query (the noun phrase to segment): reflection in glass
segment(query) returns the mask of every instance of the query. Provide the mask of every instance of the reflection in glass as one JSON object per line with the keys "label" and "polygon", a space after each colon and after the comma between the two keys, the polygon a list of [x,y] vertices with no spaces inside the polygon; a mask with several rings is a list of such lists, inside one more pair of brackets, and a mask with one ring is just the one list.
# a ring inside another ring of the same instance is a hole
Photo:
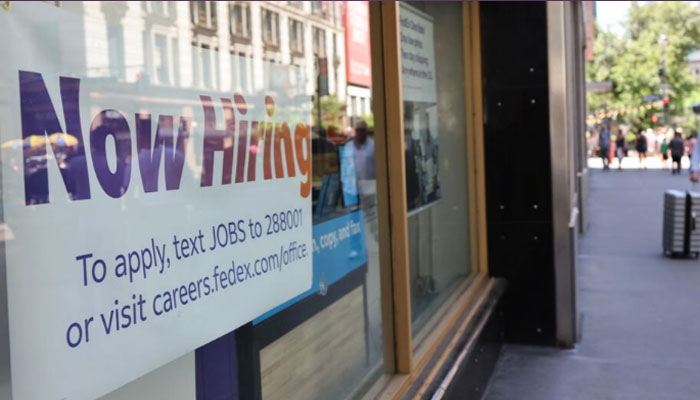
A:
{"label": "reflection in glass", "polygon": [[262,19],[263,27],[262,25],[263,35],[263,42],[266,46],[274,48],[279,47],[279,14],[270,10],[263,8],[262,11]]}
{"label": "reflection in glass", "polygon": [[243,39],[250,39],[251,33],[250,4],[237,2],[238,3],[230,5],[231,25],[231,32],[232,36]]}
{"label": "reflection in glass", "polygon": [[201,66],[202,80],[204,87],[208,88],[212,88],[213,84],[212,73],[212,65],[211,61],[212,55],[210,51],[208,45],[202,45],[199,55],[201,60]]}
{"label": "reflection in glass", "polygon": [[[338,17],[342,8],[337,2],[150,2],[64,2],[57,8],[41,2],[31,6],[71,15],[76,23],[58,27],[48,24],[30,29],[32,44],[46,39],[56,44],[46,59],[65,60],[56,71],[44,75],[51,92],[44,104],[60,104],[62,92],[57,91],[59,75],[80,80],[80,111],[68,101],[49,113],[45,109],[29,111],[57,117],[45,126],[31,127],[39,134],[3,144],[3,162],[22,175],[28,174],[27,204],[84,199],[98,194],[135,200],[139,207],[172,208],[174,216],[194,220],[202,204],[183,204],[184,189],[199,188],[205,176],[214,185],[243,183],[252,175],[262,177],[264,152],[275,144],[266,143],[265,121],[297,121],[301,115],[314,115],[301,122],[312,128],[312,170],[310,178],[316,244],[313,288],[304,296],[314,307],[303,323],[288,332],[280,323],[278,338],[260,351],[260,374],[263,398],[344,398],[382,372],[382,331],[377,230],[376,189],[373,125],[370,110],[371,81],[357,81],[347,75],[348,58],[369,71],[369,25],[367,19],[349,18],[346,26]],[[210,141],[220,147],[213,158],[204,159],[205,130],[221,132]],[[83,128],[80,134],[66,124],[65,112],[77,114]],[[348,51],[351,30],[366,42],[356,50]],[[274,116],[267,114],[266,96],[275,100]],[[176,190],[172,173],[181,174],[182,190]],[[213,198],[206,201],[230,204],[236,199]],[[85,179],[72,179],[84,172],[93,186],[85,186]],[[241,122],[249,123],[245,137],[239,131]],[[59,184],[48,187],[45,180],[57,178]],[[328,57],[322,69],[316,59]],[[291,311],[283,307],[272,314],[283,313]],[[355,106],[348,107],[351,91]],[[156,143],[162,143],[160,154],[155,151]],[[359,2],[351,7],[367,7],[366,3]],[[16,187],[17,193],[24,193],[25,187]],[[128,205],[119,211],[129,214]],[[94,181],[96,174],[105,179]]]}
{"label": "reflection in glass", "polygon": [[401,3],[400,9],[405,152],[411,286],[411,301],[414,336],[417,345],[423,336],[440,318],[450,296],[472,271],[469,254],[469,231],[468,182],[466,153],[467,147],[465,109],[465,90],[462,33],[462,3]]}
{"label": "reflection in glass", "polygon": [[120,80],[124,79],[125,75],[125,67],[124,44],[123,28],[118,25],[108,25],[108,44],[109,56],[110,74],[116,77]]}
{"label": "reflection in glass", "polygon": [[312,27],[313,41],[313,52],[316,56],[321,57],[325,57],[326,53],[326,39],[325,32],[322,28]]}
{"label": "reflection in glass", "polygon": [[155,74],[157,79],[156,82],[160,84],[169,84],[170,82],[168,68],[168,64],[169,62],[166,38],[164,35],[159,34],[155,34],[154,48]]}
{"label": "reflection in glass", "polygon": [[299,55],[303,54],[304,50],[304,39],[303,22],[293,19],[289,19],[290,29],[290,50],[293,55]]}

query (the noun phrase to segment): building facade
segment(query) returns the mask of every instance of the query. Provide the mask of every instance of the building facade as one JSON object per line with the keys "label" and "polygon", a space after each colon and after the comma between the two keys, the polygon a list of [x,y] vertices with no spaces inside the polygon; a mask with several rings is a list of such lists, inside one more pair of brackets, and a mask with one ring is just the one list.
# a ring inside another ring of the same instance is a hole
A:
{"label": "building facade", "polygon": [[[585,200],[587,174],[582,155],[583,119],[584,8],[578,3],[493,4],[437,2],[98,2],[3,2],[0,11],[0,35],[6,39],[0,71],[0,148],[2,199],[0,284],[0,398],[18,400],[41,398],[176,399],[481,398],[503,341],[574,347],[577,329],[575,247]],[[354,124],[360,117],[368,121],[368,128]]]}

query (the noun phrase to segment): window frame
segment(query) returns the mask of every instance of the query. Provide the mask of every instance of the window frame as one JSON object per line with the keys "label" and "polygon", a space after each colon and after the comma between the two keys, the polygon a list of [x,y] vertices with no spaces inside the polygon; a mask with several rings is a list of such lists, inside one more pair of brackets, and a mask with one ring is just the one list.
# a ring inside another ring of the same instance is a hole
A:
{"label": "window frame", "polygon": [[[326,29],[318,26],[312,25],[311,31],[312,47],[312,52],[315,57],[322,58],[327,57],[327,52]],[[322,40],[316,41],[317,37]]]}
{"label": "window frame", "polygon": [[[202,30],[215,35],[218,25],[218,19],[215,1],[190,1],[190,22],[195,30]],[[205,10],[204,15],[206,20],[202,23],[198,7],[204,4]]]}
{"label": "window frame", "polygon": [[[261,36],[263,44],[265,50],[272,51],[279,51],[281,38],[280,35],[280,24],[281,22],[280,13],[264,7],[261,7]],[[267,37],[266,27],[267,21],[266,16],[270,16],[270,32],[271,38]]]}
{"label": "window frame", "polygon": [[[485,179],[483,157],[483,108],[482,104],[479,3],[462,3],[466,104],[465,113],[471,117],[465,130],[469,147],[465,149],[468,161],[469,187],[470,262],[476,267],[474,279],[465,281],[445,302],[446,313],[414,350],[413,343],[410,306],[410,277],[409,270],[404,156],[400,61],[399,4],[394,2],[370,2],[370,30],[373,80],[371,106],[375,116],[375,131],[380,273],[384,363],[385,376],[369,389],[368,397],[400,397],[423,371],[429,359],[441,351],[443,355],[450,349],[438,350],[439,345],[448,337],[449,331],[459,323],[459,316],[466,310],[477,305],[492,282],[487,276]],[[216,60],[221,50],[215,37],[194,36],[191,43],[199,51],[205,48],[211,49],[210,71],[212,79],[211,86],[216,86],[220,78]],[[206,1],[207,29],[216,29],[216,3]],[[173,36],[166,35],[167,60],[174,59]],[[196,86],[204,87],[203,70],[204,63],[198,63]],[[170,83],[177,80],[174,65],[168,65]],[[323,34],[323,54],[326,54],[326,29],[317,27]],[[277,12],[277,44],[280,44],[280,16]],[[191,7],[191,21],[195,30],[199,24],[193,20],[195,14]],[[431,383],[427,378],[423,385]],[[429,375],[437,373],[434,368]]]}
{"label": "window frame", "polygon": [[[229,32],[233,40],[239,42],[250,43],[252,39],[252,14],[250,2],[233,2],[229,4]],[[241,27],[242,32],[238,32],[235,14],[236,7],[240,7],[242,20]]]}
{"label": "window frame", "polygon": [[[289,46],[290,54],[294,57],[303,57],[305,49],[305,41],[304,35],[305,27],[303,21],[289,16],[288,20],[289,34]],[[293,40],[292,35],[294,32],[297,36],[297,41]],[[299,45],[295,47],[293,43],[298,43]]]}
{"label": "window frame", "polygon": [[[449,339],[448,335],[458,323],[463,327],[474,317],[471,313],[464,322],[459,320],[466,310],[476,308],[494,282],[489,276],[486,244],[485,189],[481,66],[478,3],[462,3],[462,35],[464,50],[465,112],[469,117],[465,128],[469,203],[469,240],[471,272],[447,298],[442,305],[434,322],[422,336],[413,337],[412,332],[408,243],[408,223],[406,201],[401,70],[399,4],[394,2],[370,2],[370,35],[372,58],[372,109],[375,117],[375,137],[380,249],[385,376],[372,387],[367,397],[400,398],[411,385],[421,384],[413,380],[423,373],[429,360],[437,355],[444,358],[457,342],[453,337],[445,348],[439,347]],[[433,378],[441,364],[437,363],[428,373]],[[425,379],[418,392],[424,392],[431,379]]]}
{"label": "window frame", "polygon": [[321,18],[326,19],[328,18],[328,2],[324,1],[311,1],[310,3],[311,10],[311,14],[315,16],[317,16]]}
{"label": "window frame", "polygon": [[[219,57],[219,47],[216,41],[211,38],[199,36],[200,37],[193,37],[191,44],[193,52],[192,56],[193,58],[193,76],[192,86],[197,88],[210,89],[216,88],[220,81],[217,58]],[[209,61],[209,69],[211,80],[210,84],[206,84],[204,77],[205,64],[201,56],[203,50],[209,50],[211,58]]]}

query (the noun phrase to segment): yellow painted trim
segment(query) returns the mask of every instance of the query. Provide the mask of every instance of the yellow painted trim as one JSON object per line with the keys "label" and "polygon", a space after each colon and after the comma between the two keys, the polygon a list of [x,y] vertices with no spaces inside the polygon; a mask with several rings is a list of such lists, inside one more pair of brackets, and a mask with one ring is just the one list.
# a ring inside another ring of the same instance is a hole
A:
{"label": "yellow painted trim", "polygon": [[[469,117],[465,133],[467,137],[468,178],[470,221],[470,258],[473,274],[451,295],[438,312],[443,316],[413,351],[410,299],[410,282],[405,177],[399,19],[399,4],[395,2],[370,2],[370,27],[372,42],[373,70],[373,99],[375,119],[375,142],[377,157],[377,183],[380,218],[384,215],[387,228],[380,229],[380,255],[382,263],[382,302],[384,334],[391,333],[391,339],[385,338],[384,346],[392,346],[391,351],[384,351],[387,375],[373,386],[367,394],[370,398],[397,399],[402,397],[422,372],[441,344],[449,338],[449,343],[440,355],[440,361],[429,371],[429,377],[433,379],[469,323],[473,321],[475,312],[492,286],[493,280],[488,278],[483,128],[479,10],[477,3],[465,3],[462,7],[466,102],[466,112]],[[448,338],[449,332],[459,323],[455,336]],[[418,391],[423,395],[427,389],[428,379]],[[460,323],[459,318],[471,307],[469,314]],[[380,197],[384,199],[386,209],[382,209]]]}
{"label": "yellow painted trim", "polygon": [[422,370],[449,332],[454,326],[480,290],[485,284],[487,277],[485,273],[480,272],[475,276],[471,276],[465,279],[466,286],[455,292],[453,297],[451,296],[445,304],[446,310],[437,325],[433,326],[430,332],[417,347],[414,356],[416,361],[414,367],[414,374],[418,371]]}
{"label": "yellow painted trim", "polygon": [[[476,312],[483,303],[488,293],[492,288],[494,284],[494,279],[491,279],[480,293],[478,297],[473,303],[469,312],[451,338],[449,342],[435,363],[417,392],[413,398],[415,399],[419,399],[425,394],[433,380],[441,369],[447,358],[455,349],[459,340],[464,333],[469,323],[473,321]],[[477,292],[475,290],[469,297],[470,304]],[[482,278],[486,279],[485,274]]]}
{"label": "yellow painted trim", "polygon": [[480,29],[479,2],[469,2],[471,25],[471,57],[470,64],[472,68],[471,80],[472,84],[471,96],[473,96],[473,110],[472,119],[474,123],[474,155],[476,191],[476,219],[479,262],[478,260],[479,271],[488,272],[487,233],[486,210],[485,177],[484,146],[483,117],[482,63],[481,58],[481,46]]}
{"label": "yellow painted trim", "polygon": [[462,3],[462,28],[465,93],[465,113],[467,121],[465,126],[467,163],[467,173],[469,220],[469,232],[470,266],[472,270],[479,270],[479,250],[478,224],[477,191],[475,137],[474,108],[473,83],[472,53],[471,32],[470,7],[469,3]]}
{"label": "yellow painted trim", "polygon": [[[400,399],[422,373],[427,364],[442,343],[448,339],[448,334],[457,323],[466,310],[470,308],[469,314],[461,322],[458,329],[450,339],[448,344],[439,356],[442,363],[453,349],[470,322],[474,321],[474,314],[493,285],[494,278],[489,279],[485,273],[479,273],[476,277],[470,281],[467,288],[459,294],[456,300],[450,304],[445,316],[440,323],[417,351],[415,357],[416,361],[413,370],[410,374],[399,374],[390,376],[388,382],[386,379],[378,381],[366,394],[365,398],[388,399]],[[440,361],[431,368],[429,377],[435,377],[441,365]],[[426,379],[419,390],[426,391],[430,380]]]}
{"label": "yellow painted trim", "polygon": [[381,2],[381,11],[383,58],[383,96],[385,115],[385,126],[388,178],[389,216],[392,282],[395,367],[396,373],[407,374],[411,372],[412,362],[412,331],[408,242],[407,202],[406,197],[403,113],[399,19],[399,2]]}
{"label": "yellow painted trim", "polygon": [[384,372],[391,374],[395,372],[394,308],[393,304],[392,259],[391,232],[389,212],[390,208],[389,199],[389,177],[387,153],[386,114],[384,95],[384,66],[381,12],[381,3],[375,2],[369,2],[370,35],[373,83],[372,87],[374,123],[375,157],[377,200],[379,254],[380,268],[380,287],[382,318]]}

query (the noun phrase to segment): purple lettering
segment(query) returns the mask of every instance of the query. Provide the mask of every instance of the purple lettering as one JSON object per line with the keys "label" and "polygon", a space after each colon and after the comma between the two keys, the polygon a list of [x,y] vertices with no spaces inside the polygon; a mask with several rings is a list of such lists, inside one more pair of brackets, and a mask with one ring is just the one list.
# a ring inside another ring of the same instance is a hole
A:
{"label": "purple lettering", "polygon": [[248,126],[248,121],[240,121],[239,125],[238,142],[237,162],[236,171],[236,175],[235,182],[238,183],[243,182],[244,178],[245,169],[246,151],[248,147],[247,143],[248,141],[248,134],[247,130]]}
{"label": "purple lettering", "polygon": [[185,160],[184,153],[190,133],[191,122],[189,118],[181,117],[179,127],[177,142],[173,144],[173,117],[168,115],[160,115],[152,148],[151,146],[151,114],[136,114],[136,136],[139,168],[143,186],[145,192],[154,192],[158,190],[158,181],[161,156],[164,152],[165,162],[165,180],[166,190],[175,190],[179,188]]}
{"label": "purple lettering", "polygon": [[25,205],[49,203],[49,192],[46,147],[46,137],[58,133],[65,133],[77,139],[77,144],[72,146],[55,143],[51,146],[57,161],[62,161],[59,165],[61,175],[69,197],[73,200],[90,199],[88,170],[80,122],[79,103],[79,79],[64,77],[60,77],[60,87],[66,130],[62,129],[41,74],[27,71],[19,71],[20,106],[23,146]]}
{"label": "purple lettering", "polygon": [[[248,121],[240,121],[238,135],[238,147],[236,167],[236,175],[235,182],[240,183],[244,181],[245,168],[246,152],[248,145]],[[234,101],[236,108],[240,115],[245,115],[247,112],[247,104],[243,96],[238,93],[234,93]]]}
{"label": "purple lettering", "polygon": [[230,184],[232,179],[233,169],[233,142],[235,131],[235,118],[231,100],[223,98],[221,100],[223,106],[226,126],[223,131],[216,129],[216,118],[212,100],[210,96],[200,96],[203,106],[205,121],[205,127],[203,149],[201,182],[200,187],[212,186],[213,176],[214,153],[217,151],[223,151],[224,155],[222,179],[222,184]]}
{"label": "purple lettering", "polygon": [[[90,129],[90,143],[93,166],[99,183],[107,195],[114,198],[119,198],[125,193],[129,185],[131,174],[131,133],[127,122],[121,112],[111,109],[102,111],[94,117]],[[112,136],[115,142],[117,163],[115,172],[110,171],[106,155],[106,141],[108,136]]]}

